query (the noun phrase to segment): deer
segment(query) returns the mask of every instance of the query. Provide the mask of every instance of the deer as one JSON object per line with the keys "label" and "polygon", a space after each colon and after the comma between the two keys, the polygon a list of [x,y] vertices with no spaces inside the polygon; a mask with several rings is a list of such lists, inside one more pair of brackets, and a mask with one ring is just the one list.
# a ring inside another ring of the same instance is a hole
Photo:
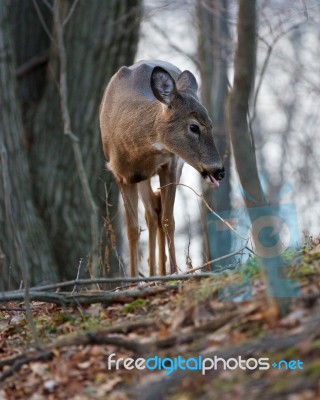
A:
{"label": "deer", "polygon": [[[148,263],[150,277],[156,274],[156,248],[158,244],[158,269],[160,275],[166,275],[166,246],[168,250],[171,275],[177,272],[174,237],[175,223],[173,212],[177,185],[181,176],[183,164],[187,163],[200,173],[205,180],[215,188],[226,174],[212,136],[212,122],[205,107],[200,102],[197,95],[198,86],[195,76],[188,70],[182,71],[169,62],[157,60],[139,61],[130,67],[122,66],[109,82],[102,98],[99,115],[102,144],[107,167],[113,174],[122,196],[124,206],[130,259],[130,277],[138,277],[138,243],[140,232],[138,217],[138,197],[143,201],[149,237],[149,252]],[[159,175],[160,188],[154,191],[151,185],[151,177]]]}

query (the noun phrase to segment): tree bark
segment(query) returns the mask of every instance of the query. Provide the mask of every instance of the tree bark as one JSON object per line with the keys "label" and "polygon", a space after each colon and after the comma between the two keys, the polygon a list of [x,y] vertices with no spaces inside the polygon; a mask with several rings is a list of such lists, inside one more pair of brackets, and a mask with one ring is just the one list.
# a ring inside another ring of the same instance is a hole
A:
{"label": "tree bark", "polygon": [[[50,250],[56,262],[53,268],[58,279],[70,279],[76,276],[80,259],[84,259],[84,264],[90,264],[91,239],[90,210],[86,203],[79,177],[76,170],[76,163],[70,142],[64,134],[60,105],[59,88],[59,56],[56,44],[56,35],[53,27],[51,3],[34,1],[24,2],[10,0],[10,22],[15,28],[13,37],[15,42],[16,58],[19,63],[17,73],[19,80],[19,100],[22,111],[26,137],[25,144],[30,169],[32,190],[32,201],[42,220],[45,230],[42,235],[50,243]],[[118,189],[110,173],[105,173],[104,158],[102,153],[98,120],[98,109],[106,84],[115,71],[122,65],[130,65],[133,61],[138,41],[141,6],[139,0],[111,0],[105,3],[98,0],[76,2],[70,0],[62,2],[62,17],[65,21],[64,28],[64,39],[67,53],[68,103],[73,131],[79,139],[85,169],[93,195],[99,209],[99,222],[101,253],[101,274],[119,275],[118,261],[115,255],[115,249],[110,240],[111,233],[103,229],[103,219],[106,215],[105,185],[108,191],[109,217],[115,231],[117,230]],[[2,247],[10,264],[11,257],[5,246]],[[40,279],[33,279],[31,285],[38,283]],[[21,5],[26,13],[21,13]],[[109,248],[105,252],[105,244]]]}
{"label": "tree bark", "polygon": [[[237,29],[238,35],[238,41],[234,65],[234,78],[233,87],[229,97],[229,101],[227,110],[228,116],[229,129],[235,161],[241,184],[245,195],[244,198],[247,208],[267,206],[259,177],[254,145],[247,121],[250,97],[254,85],[256,56],[256,0],[239,0],[238,23]],[[294,288],[288,280],[284,279],[284,265],[280,257],[274,256],[270,253],[266,256],[260,256],[260,262],[263,270],[268,292],[269,308],[276,314],[284,315],[289,311],[291,297],[294,297]],[[254,223],[256,217],[249,213],[254,248],[258,248],[260,243],[259,238],[262,229]],[[272,219],[273,215],[266,213],[264,223],[266,228],[276,228]],[[278,239],[274,247],[277,251],[272,250],[274,254],[282,254],[282,240]],[[268,237],[269,243],[264,245],[265,249],[272,248],[272,233]]]}
{"label": "tree bark", "polygon": [[[228,5],[226,0],[199,0],[197,7],[198,11],[199,37],[198,51],[200,63],[201,83],[201,92],[202,100],[213,120],[214,130],[214,139],[226,170],[226,175],[217,191],[209,190],[207,185],[203,185],[203,193],[206,200],[210,207],[216,211],[227,211],[231,209],[230,145],[230,141],[227,133],[225,121],[225,104],[228,91],[228,75],[227,77],[229,45],[230,40],[228,28]],[[219,237],[215,238],[215,247],[210,251],[210,241],[212,240],[208,235],[207,229],[203,237],[203,246],[205,258],[217,258],[220,254],[214,250],[223,248],[228,253],[228,249],[225,243],[219,243]],[[206,219],[208,211],[204,206],[202,222],[204,228],[207,223]],[[225,261],[229,263],[230,259]]]}
{"label": "tree bark", "polygon": [[1,228],[0,239],[1,247],[5,252],[6,257],[1,268],[0,290],[4,290],[22,281],[22,275],[20,269],[22,259],[26,266],[32,282],[53,282],[57,280],[56,263],[48,242],[45,227],[33,203],[31,181],[24,130],[18,100],[16,95],[14,54],[12,45],[9,18],[8,1],[0,1],[0,8],[0,130],[0,220]]}
{"label": "tree bark", "polygon": [[256,1],[239,0],[238,25],[238,42],[234,65],[234,79],[232,92],[230,92],[228,110],[229,130],[237,169],[242,186],[246,193],[245,200],[247,207],[260,206],[265,204],[265,200],[258,173],[256,155],[253,141],[249,129],[247,118],[251,92],[254,85],[256,56]]}

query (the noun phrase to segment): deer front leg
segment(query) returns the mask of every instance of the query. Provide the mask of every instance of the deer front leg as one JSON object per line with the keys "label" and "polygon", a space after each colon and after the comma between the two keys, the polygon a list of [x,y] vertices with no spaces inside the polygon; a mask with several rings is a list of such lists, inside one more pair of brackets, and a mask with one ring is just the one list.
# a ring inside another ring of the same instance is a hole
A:
{"label": "deer front leg", "polygon": [[175,253],[174,234],[175,228],[175,224],[173,212],[175,198],[176,188],[176,170],[176,163],[173,159],[171,163],[164,166],[160,169],[159,174],[161,190],[161,204],[162,210],[161,221],[162,229],[164,233],[168,247],[170,264],[170,273],[172,274],[177,272],[177,266]]}
{"label": "deer front leg", "polygon": [[159,271],[160,275],[166,275],[166,263],[165,244],[166,240],[164,231],[162,227],[161,214],[161,212],[158,217],[158,228],[157,232],[158,238],[159,260],[158,265],[159,263]]}
{"label": "deer front leg", "polygon": [[138,264],[138,241],[140,234],[140,230],[138,220],[138,192],[136,184],[119,184],[120,189],[124,203],[126,218],[127,234],[129,246],[130,260],[130,277],[139,277]]}
{"label": "deer front leg", "polygon": [[150,180],[146,180],[139,183],[139,192],[144,205],[145,211],[145,218],[147,223],[149,235],[149,256],[148,260],[149,268],[149,272],[150,276],[154,276],[156,273],[156,239],[158,226],[158,222],[161,204],[160,203],[160,199],[153,191],[151,185]]}

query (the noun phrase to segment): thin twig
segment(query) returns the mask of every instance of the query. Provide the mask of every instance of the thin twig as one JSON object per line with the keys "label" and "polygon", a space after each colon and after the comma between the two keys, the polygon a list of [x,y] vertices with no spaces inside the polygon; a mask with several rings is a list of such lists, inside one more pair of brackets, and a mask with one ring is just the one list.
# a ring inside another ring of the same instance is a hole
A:
{"label": "thin twig", "polygon": [[42,1],[47,7],[51,12],[53,12],[53,8],[51,4],[50,4],[48,0],[42,0]]}
{"label": "thin twig", "polygon": [[48,51],[46,49],[45,51],[33,57],[21,65],[17,67],[16,72],[16,77],[19,79],[39,66],[47,63],[49,59]]}
{"label": "thin twig", "polygon": [[68,23],[71,18],[72,14],[74,13],[75,9],[79,2],[79,0],[75,0],[71,7],[67,16],[63,22],[63,26],[64,28],[67,23]]}
{"label": "thin twig", "polygon": [[280,32],[273,40],[271,44],[268,44],[266,40],[265,40],[260,37],[260,38],[268,47],[267,53],[264,61],[262,67],[257,86],[256,90],[254,95],[252,116],[250,119],[250,125],[251,125],[255,118],[256,114],[256,110],[257,102],[260,91],[264,77],[270,60],[270,58],[275,46],[280,39],[292,31],[300,27],[304,22],[304,21],[296,24],[292,26],[285,31],[284,32]]}
{"label": "thin twig", "polygon": [[[74,306],[100,303],[109,305],[115,303],[126,303],[138,298],[144,298],[162,293],[168,291],[177,290],[178,285],[168,285],[164,286],[157,286],[144,288],[139,286],[139,289],[115,292],[83,293],[72,295],[68,293],[56,293],[33,291],[29,290],[29,297],[30,301],[41,301],[70,307]],[[0,302],[19,301],[24,299],[24,293],[20,291],[21,292],[6,292],[0,293]]]}
{"label": "thin twig", "polygon": [[[29,288],[34,293],[55,290],[72,286],[90,286],[94,284],[113,284],[122,283],[163,282],[180,281],[194,279],[202,279],[214,277],[217,275],[213,272],[206,272],[194,274],[190,274],[203,268],[208,265],[241,253],[246,247],[237,250],[237,251],[209,261],[202,265],[191,270],[185,271],[185,274],[175,274],[163,276],[139,277],[134,277],[130,278],[128,277],[108,278],[86,279],[73,280]],[[17,291],[6,292],[7,296],[20,294],[23,290],[15,290]],[[112,292],[116,289],[113,289],[107,292]],[[1,300],[1,293],[0,295],[0,302]]]}
{"label": "thin twig", "polygon": [[[81,268],[82,267],[82,263],[83,259],[81,258],[80,258],[77,272],[76,281],[77,282],[79,280]],[[73,289],[71,293],[72,294],[74,294],[77,290],[77,285],[75,284]]]}
{"label": "thin twig", "polygon": [[245,250],[247,247],[247,242],[243,247],[236,251],[235,251],[232,253],[225,255],[209,261],[200,266],[193,268],[185,272],[188,274],[196,271],[200,270],[207,266],[222,260],[229,258],[238,254]]}
{"label": "thin twig", "polygon": [[22,366],[30,363],[33,361],[38,361],[42,360],[42,361],[50,359],[53,355],[51,351],[49,352],[45,350],[41,350],[41,351],[29,353],[25,353],[18,356],[17,356],[15,360],[13,360],[12,367],[5,370],[0,376],[0,382],[2,382],[9,377],[20,370]]}
{"label": "thin twig", "polygon": [[173,42],[171,36],[163,29],[157,24],[153,22],[152,26],[155,30],[158,33],[163,36],[163,37],[167,42],[170,48],[172,48],[176,53],[181,54],[185,57],[186,57],[194,64],[197,69],[199,69],[199,64],[196,57],[191,53],[187,53],[186,50],[181,48]]}
{"label": "thin twig", "polygon": [[233,228],[231,224],[230,224],[226,221],[210,207],[208,203],[204,197],[203,194],[200,194],[197,192],[191,187],[182,183],[172,182],[158,188],[159,190],[167,186],[171,185],[175,185],[185,187],[189,189],[198,197],[203,201],[208,210],[212,213],[222,222],[226,225],[238,236],[242,239],[248,242],[248,238],[243,236]]}
{"label": "thin twig", "polygon": [[[163,282],[184,280],[208,278],[214,276],[214,274],[210,272],[200,273],[190,276],[190,274],[178,274],[162,276],[142,277],[134,277],[130,278],[128,277],[108,278],[86,279],[73,280],[52,284],[29,288],[33,292],[42,292],[51,290],[55,290],[72,286],[76,285],[79,286],[90,286],[94,284],[105,284],[128,283],[155,282]],[[22,293],[22,290],[16,290],[14,291],[6,292],[7,295],[13,294],[17,294]],[[215,260],[211,261],[214,262]],[[1,293],[0,296],[1,299]]]}
{"label": "thin twig", "polygon": [[53,43],[54,41],[54,39],[44,19],[40,9],[36,1],[37,0],[32,0],[36,11],[39,19],[43,28],[47,35],[50,39]]}

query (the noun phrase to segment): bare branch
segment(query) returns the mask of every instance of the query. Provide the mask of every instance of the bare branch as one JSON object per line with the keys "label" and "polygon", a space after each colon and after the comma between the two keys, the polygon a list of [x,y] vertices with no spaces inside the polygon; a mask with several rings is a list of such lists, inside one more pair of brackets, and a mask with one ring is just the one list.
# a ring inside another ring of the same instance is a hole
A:
{"label": "bare branch", "polygon": [[187,51],[181,48],[177,45],[172,42],[170,35],[168,35],[164,29],[163,29],[158,25],[154,23],[153,25],[152,25],[155,30],[156,31],[164,37],[168,43],[169,47],[179,54],[181,54],[186,57],[194,64],[197,69],[199,69],[199,65],[197,59],[193,54],[185,52]]}
{"label": "bare branch", "polygon": [[48,0],[42,0],[42,1],[47,7],[51,12],[53,12],[53,8],[51,4],[50,4]]}
{"label": "bare branch", "polygon": [[231,224],[230,224],[226,221],[210,207],[208,203],[202,194],[197,193],[193,188],[187,185],[182,183],[172,182],[157,189],[161,189],[163,187],[171,185],[175,185],[185,187],[189,189],[198,197],[203,201],[208,210],[212,213],[222,222],[226,225],[238,236],[242,239],[248,242],[248,238],[243,236],[233,228]]}
{"label": "bare branch", "polygon": [[[125,283],[160,282],[175,281],[184,280],[209,278],[214,276],[214,273],[200,273],[191,275],[186,273],[184,274],[179,274],[162,276],[142,277],[135,277],[131,278],[127,277],[109,278],[87,279],[83,279],[67,281],[54,284],[50,284],[36,287],[32,287],[30,290],[33,292],[47,291],[51,290],[55,290],[72,286],[90,286],[94,284],[110,284]],[[22,293],[22,289],[10,292],[5,292],[6,296],[14,295]],[[215,262],[216,260],[211,261]]]}
{"label": "bare branch", "polygon": [[[67,293],[55,293],[31,291],[29,293],[30,301],[39,301],[51,303],[59,305],[70,306],[75,306],[99,303],[105,304],[122,303],[126,303],[138,298],[144,298],[160,294],[160,293],[173,290],[177,290],[178,286],[174,285],[168,285],[166,286],[157,286],[124,291],[117,292],[85,293],[74,294],[74,295]],[[17,301],[24,300],[24,293],[20,291],[14,292],[6,292],[0,293],[0,302]],[[188,279],[190,279],[189,275]]]}
{"label": "bare branch", "polygon": [[212,264],[234,256],[241,253],[243,251],[248,248],[247,245],[248,242],[246,242],[246,244],[241,248],[231,253],[217,258],[209,261],[200,266],[193,268],[187,271],[186,273],[192,273],[202,269]]}
{"label": "bare branch", "polygon": [[69,21],[70,20],[73,13],[75,9],[79,2],[79,0],[75,0],[71,7],[67,16],[63,22],[63,27],[65,27],[65,26]]}
{"label": "bare branch", "polygon": [[[77,272],[76,281],[75,279],[76,283],[79,279],[80,275],[80,271],[81,271],[83,259],[81,258],[79,261]],[[77,285],[75,284],[73,289],[71,293],[72,294],[74,294],[75,293],[77,289]]]}
{"label": "bare branch", "polygon": [[19,66],[16,71],[16,75],[18,79],[20,78],[31,71],[39,66],[44,64],[47,63],[49,58],[48,51],[45,51],[33,57],[26,62]]}
{"label": "bare branch", "polygon": [[41,23],[45,32],[52,42],[54,42],[54,39],[52,35],[51,34],[50,30],[47,25],[44,19],[40,9],[38,5],[36,0],[32,0],[38,16]]}
{"label": "bare branch", "polygon": [[264,61],[262,67],[257,86],[255,92],[253,104],[252,118],[251,116],[250,120],[250,126],[254,120],[256,116],[256,107],[258,98],[263,80],[273,51],[276,45],[279,41],[282,38],[294,30],[300,28],[304,21],[303,21],[292,26],[286,30],[279,33],[273,40],[271,44],[268,44],[266,40],[263,38],[259,37],[267,46],[268,48],[266,56]]}

